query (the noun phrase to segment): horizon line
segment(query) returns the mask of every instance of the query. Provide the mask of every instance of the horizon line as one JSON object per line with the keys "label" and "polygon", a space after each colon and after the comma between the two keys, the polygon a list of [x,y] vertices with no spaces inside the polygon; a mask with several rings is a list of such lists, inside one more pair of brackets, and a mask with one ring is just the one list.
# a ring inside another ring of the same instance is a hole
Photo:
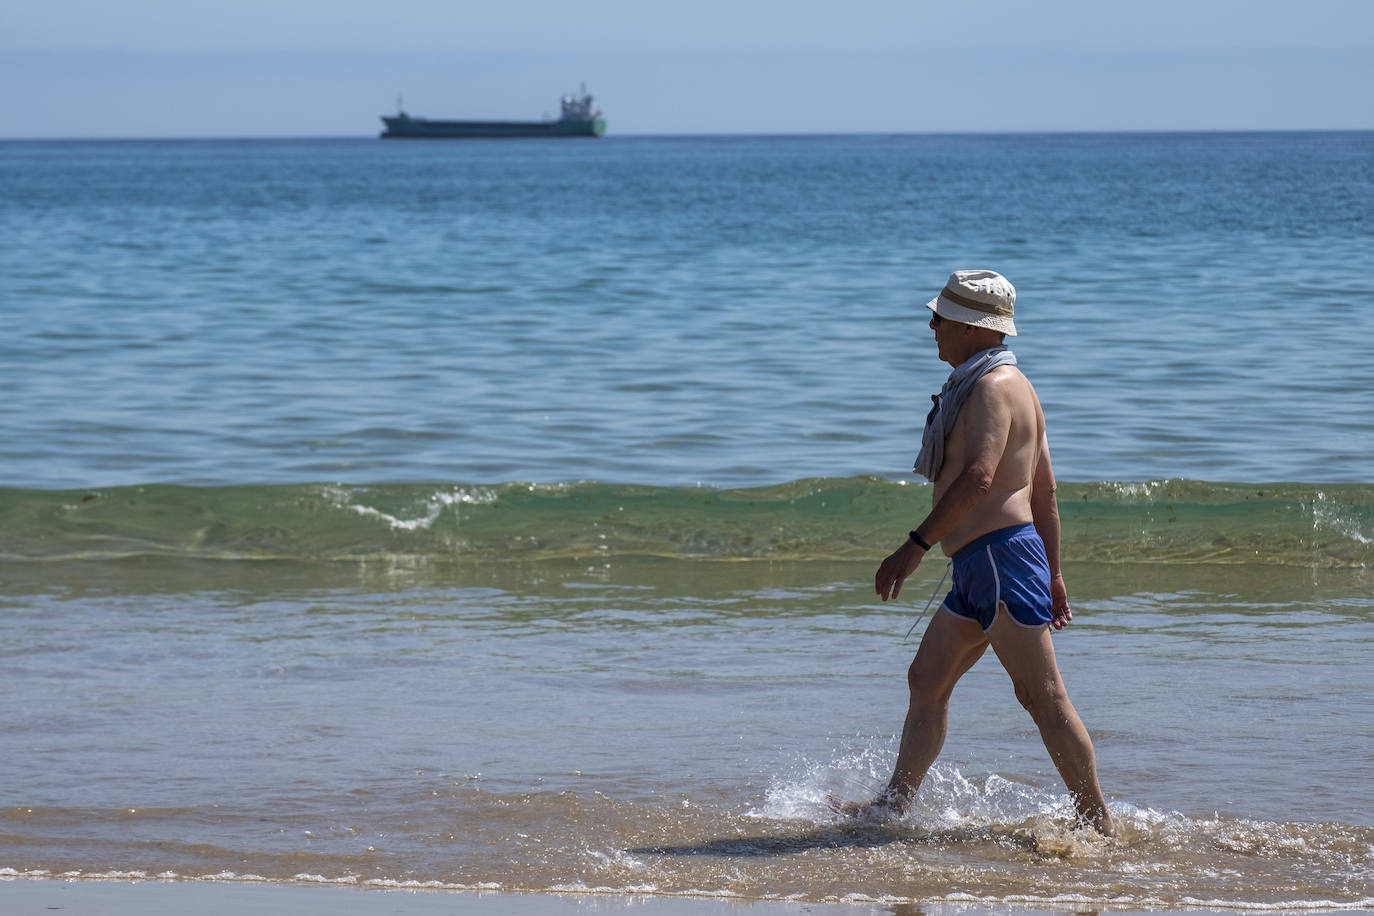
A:
{"label": "horizon line", "polygon": [[[885,130],[817,131],[795,130],[735,132],[730,131],[615,133],[596,138],[567,137],[563,138],[511,138],[489,137],[454,138],[404,138],[415,140],[437,142],[460,140],[484,141],[510,139],[576,140],[657,139],[758,138],[879,137],[954,136],[1011,136],[1208,135],[1374,133],[1374,126],[1366,127],[1134,128],[1064,128],[981,130]],[[382,139],[377,133],[359,134],[224,134],[208,135],[10,136],[0,135],[0,142],[172,142],[371,140]]]}

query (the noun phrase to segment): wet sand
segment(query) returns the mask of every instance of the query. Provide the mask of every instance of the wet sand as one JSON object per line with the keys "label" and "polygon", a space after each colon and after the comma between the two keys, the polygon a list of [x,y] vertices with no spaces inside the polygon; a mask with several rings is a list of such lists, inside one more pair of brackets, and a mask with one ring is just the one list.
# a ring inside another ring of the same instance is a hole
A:
{"label": "wet sand", "polygon": [[[475,916],[554,916],[559,913],[652,916],[882,916],[985,916],[1007,912],[1018,916],[1083,916],[1096,913],[1124,916],[1148,912],[1066,900],[1062,906],[1013,908],[1003,901],[989,907],[970,901],[888,902],[853,899],[847,902],[757,901],[740,898],[590,894],[571,895],[358,888],[290,884],[202,881],[110,880],[76,880],[12,878],[0,880],[0,910],[8,916],[46,916],[57,911],[67,916],[202,916],[251,912],[258,916],[383,916],[423,916],[458,913]],[[1181,916],[1218,916],[1228,911],[1207,909],[1178,909],[1166,911]]]}

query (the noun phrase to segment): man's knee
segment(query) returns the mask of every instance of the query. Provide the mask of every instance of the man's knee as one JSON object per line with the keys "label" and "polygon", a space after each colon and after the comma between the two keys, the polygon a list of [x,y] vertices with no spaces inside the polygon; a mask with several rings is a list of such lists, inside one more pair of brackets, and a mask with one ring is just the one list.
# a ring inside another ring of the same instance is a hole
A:
{"label": "man's knee", "polygon": [[1013,681],[1013,688],[1017,701],[1029,712],[1033,715],[1035,706],[1033,693],[1027,686],[1017,681]]}
{"label": "man's knee", "polygon": [[1013,679],[1013,689],[1017,700],[1027,711],[1038,725],[1066,720],[1066,708],[1071,708],[1068,696],[1062,685],[1052,682],[1028,683]]}
{"label": "man's knee", "polygon": [[944,684],[944,679],[936,677],[927,669],[913,661],[907,672],[908,687],[912,704],[932,706],[947,702],[952,690],[952,684]]}

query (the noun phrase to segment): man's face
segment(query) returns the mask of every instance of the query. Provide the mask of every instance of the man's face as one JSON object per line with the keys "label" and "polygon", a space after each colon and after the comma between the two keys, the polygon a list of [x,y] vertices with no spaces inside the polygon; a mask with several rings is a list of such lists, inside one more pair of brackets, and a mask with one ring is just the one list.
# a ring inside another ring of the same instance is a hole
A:
{"label": "man's face", "polygon": [[946,319],[942,319],[939,315],[932,311],[929,326],[932,330],[937,344],[937,355],[943,361],[948,361],[945,341],[948,336],[949,330],[953,323]]}

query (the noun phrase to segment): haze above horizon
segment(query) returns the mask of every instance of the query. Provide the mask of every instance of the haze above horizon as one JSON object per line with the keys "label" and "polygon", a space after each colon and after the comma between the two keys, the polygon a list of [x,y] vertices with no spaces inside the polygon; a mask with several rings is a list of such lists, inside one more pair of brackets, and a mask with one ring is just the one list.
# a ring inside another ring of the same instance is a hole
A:
{"label": "haze above horizon", "polygon": [[495,9],[427,0],[278,0],[241,0],[235,6],[165,0],[49,0],[0,12],[0,138],[371,136],[403,93],[407,111],[430,117],[535,119],[557,108],[557,97],[585,82],[606,114],[610,134],[929,132],[974,131],[1372,129],[1374,114],[1364,88],[1374,84],[1374,4],[1359,0],[1311,0],[1298,10],[1277,0],[1165,0],[1132,9],[1084,0],[975,0],[955,6],[884,0],[855,0],[842,6],[810,0],[701,0],[689,6],[606,0],[571,5],[542,0],[508,0]]}

